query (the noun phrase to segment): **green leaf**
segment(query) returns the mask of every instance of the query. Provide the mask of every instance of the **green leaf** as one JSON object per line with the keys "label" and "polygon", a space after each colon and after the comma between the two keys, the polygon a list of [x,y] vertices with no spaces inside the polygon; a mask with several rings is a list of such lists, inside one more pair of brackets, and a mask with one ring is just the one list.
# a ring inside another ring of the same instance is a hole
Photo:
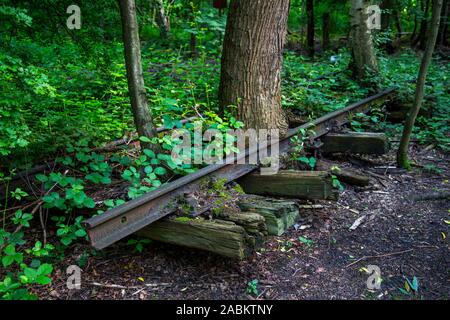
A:
{"label": "green leaf", "polygon": [[66,232],[68,232],[66,228],[61,228],[57,229],[57,234],[58,236],[62,236],[66,234],[68,233]]}
{"label": "green leaf", "polygon": [[138,139],[142,142],[147,143],[151,143],[151,139],[145,136],[142,136]]}
{"label": "green leaf", "polygon": [[8,256],[4,256],[2,259],[2,263],[5,268],[11,265],[14,261],[14,257],[9,255]]}
{"label": "green leaf", "polygon": [[35,269],[31,268],[27,268],[29,267],[25,268],[24,272],[25,276],[29,279],[34,279],[37,275],[37,271]]}
{"label": "green leaf", "polygon": [[300,242],[308,246],[312,246],[314,243],[313,241],[305,237],[301,236],[298,238]]}
{"label": "green leaf", "polygon": [[11,255],[15,255],[16,253],[15,246],[11,244],[9,245],[4,249],[4,253],[11,256]]}
{"label": "green leaf", "polygon": [[40,275],[47,275],[51,274],[53,270],[53,266],[50,264],[43,264],[37,269],[37,273]]}
{"label": "green leaf", "polygon": [[159,168],[156,168],[154,172],[155,172],[156,175],[163,176],[166,174],[167,174],[167,170],[166,169],[162,167],[157,167]]}
{"label": "green leaf", "polygon": [[44,183],[48,181],[48,177],[46,175],[42,174],[39,174],[35,176],[37,180],[41,182],[42,183]]}
{"label": "green leaf", "polygon": [[72,242],[72,239],[68,237],[63,238],[61,240],[61,244],[62,242],[65,246],[69,246]]}
{"label": "green leaf", "polygon": [[146,174],[151,174],[153,171],[153,167],[149,166],[146,166],[144,170]]}
{"label": "green leaf", "polygon": [[83,229],[78,229],[75,233],[76,236],[79,237],[83,237],[87,235],[86,231]]}
{"label": "green leaf", "polygon": [[114,207],[114,200],[110,199],[106,200],[105,199],[104,203],[107,207],[111,208]]}
{"label": "green leaf", "polygon": [[51,278],[50,278],[46,276],[41,275],[36,277],[36,283],[37,283],[41,285],[47,285],[51,283]]}
{"label": "green leaf", "polygon": [[87,208],[91,209],[95,208],[95,202],[92,198],[86,197],[83,202],[83,205]]}
{"label": "green leaf", "polygon": [[154,152],[154,151],[148,149],[144,149],[144,151],[143,151],[145,155],[146,155],[151,159],[155,159],[156,157],[155,153]]}

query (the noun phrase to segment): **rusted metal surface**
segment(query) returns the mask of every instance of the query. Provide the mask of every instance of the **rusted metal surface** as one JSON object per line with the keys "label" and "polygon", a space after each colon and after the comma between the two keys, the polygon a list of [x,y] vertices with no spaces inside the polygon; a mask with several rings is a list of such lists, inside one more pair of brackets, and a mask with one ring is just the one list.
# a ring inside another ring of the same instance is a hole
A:
{"label": "rusted metal surface", "polygon": [[[86,221],[85,225],[92,245],[97,249],[102,249],[130,235],[152,223],[176,211],[177,200],[185,194],[199,189],[204,179],[225,179],[230,182],[250,173],[257,169],[257,165],[220,164],[208,166],[194,173],[179,179],[137,199],[130,201],[99,216],[94,217]],[[290,148],[290,138],[298,134],[300,129],[312,129],[315,133],[314,138],[319,138],[334,129],[348,123],[350,115],[367,112],[373,105],[385,101],[395,93],[396,88],[391,88],[337,111],[328,114],[320,118],[296,128],[290,129],[286,137],[280,141],[280,153],[287,153]],[[238,155],[237,159],[248,158],[268,145],[261,145],[257,148],[247,149],[245,153]]]}

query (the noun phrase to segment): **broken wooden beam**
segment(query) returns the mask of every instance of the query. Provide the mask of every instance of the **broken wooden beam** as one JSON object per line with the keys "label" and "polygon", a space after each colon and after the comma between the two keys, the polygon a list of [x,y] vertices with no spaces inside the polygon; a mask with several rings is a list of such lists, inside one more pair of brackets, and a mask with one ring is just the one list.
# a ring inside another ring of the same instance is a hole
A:
{"label": "broken wooden beam", "polygon": [[380,155],[388,153],[389,149],[389,144],[386,135],[382,133],[371,133],[350,132],[346,133],[331,133],[323,137],[322,141],[324,144],[321,149],[324,154],[337,153],[366,154]]}
{"label": "broken wooden beam", "polygon": [[370,185],[370,179],[368,176],[358,173],[353,170],[345,168],[345,169],[339,167],[335,164],[324,160],[318,160],[316,166],[318,170],[329,171],[333,175],[341,182],[351,185],[359,186],[364,187]]}
{"label": "broken wooden beam", "polygon": [[239,207],[242,211],[259,215],[264,217],[269,235],[280,236],[288,229],[296,223],[300,216],[299,214],[299,210],[295,202],[291,201],[273,199],[256,196],[243,196],[237,203]]}
{"label": "broken wooden beam", "polygon": [[336,176],[337,179],[341,182],[351,185],[363,187],[368,186],[370,183],[370,178],[367,176],[361,175],[349,170],[339,169],[333,169],[332,168],[331,173]]}
{"label": "broken wooden beam", "polygon": [[317,172],[303,171],[281,171],[274,175],[262,175],[258,173],[253,173],[242,178],[238,181],[245,193],[253,195],[283,197],[310,200],[337,200],[338,194],[333,188],[330,173],[318,171]]}
{"label": "broken wooden beam", "polygon": [[230,221],[218,220],[207,220],[203,218],[178,218],[170,217],[158,221],[150,225],[138,232],[139,236],[162,242],[206,251],[234,259],[242,260],[253,252],[260,241],[249,235],[244,228]]}

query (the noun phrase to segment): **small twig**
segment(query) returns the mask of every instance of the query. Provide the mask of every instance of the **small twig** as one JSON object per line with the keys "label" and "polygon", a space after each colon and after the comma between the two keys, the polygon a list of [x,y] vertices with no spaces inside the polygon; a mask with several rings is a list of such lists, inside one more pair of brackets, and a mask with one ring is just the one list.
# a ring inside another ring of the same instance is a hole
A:
{"label": "small twig", "polygon": [[132,296],[136,295],[140,293],[146,289],[147,288],[142,288],[132,294]]}
{"label": "small twig", "polygon": [[138,286],[134,286],[128,287],[119,285],[111,284],[105,284],[95,283],[95,282],[90,284],[93,286],[106,288],[115,289],[140,289],[143,287]]}
{"label": "small twig", "polygon": [[381,258],[386,257],[403,254],[406,253],[413,251],[415,249],[411,249],[403,251],[385,254],[370,256],[365,256],[355,261],[344,267],[345,268],[351,267],[352,266],[364,260],[371,259]]}
{"label": "small twig", "polygon": [[45,247],[47,239],[46,225],[44,221],[42,206],[39,206],[39,210],[40,212],[39,217],[40,215],[40,221],[43,232],[43,246]]}
{"label": "small twig", "polygon": [[198,110],[197,107],[197,105],[194,105],[193,108],[200,119],[204,120],[204,118]]}
{"label": "small twig", "polygon": [[267,286],[258,296],[257,299],[259,299],[267,292],[268,288]]}
{"label": "small twig", "polygon": [[297,206],[301,209],[322,209],[325,208],[321,205],[299,205]]}
{"label": "small twig", "polygon": [[142,286],[125,286],[113,284],[102,284],[94,282],[90,284],[93,286],[107,288],[114,289],[118,289],[122,290],[123,289],[127,290],[132,289],[137,289],[142,290],[146,288],[156,287],[161,286],[168,286],[172,285],[168,283],[150,284],[145,284]]}

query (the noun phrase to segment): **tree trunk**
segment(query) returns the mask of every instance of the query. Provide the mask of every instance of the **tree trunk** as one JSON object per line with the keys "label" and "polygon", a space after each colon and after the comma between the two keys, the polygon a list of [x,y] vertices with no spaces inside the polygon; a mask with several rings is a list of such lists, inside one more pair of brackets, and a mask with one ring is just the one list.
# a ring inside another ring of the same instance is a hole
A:
{"label": "tree trunk", "polygon": [[379,5],[382,10],[381,23],[381,27],[382,31],[389,33],[389,37],[384,46],[388,54],[393,54],[396,50],[398,45],[398,41],[394,42],[391,35],[392,26],[394,23],[397,30],[396,39],[400,39],[401,29],[400,21],[397,9],[398,4],[396,0],[385,0]]}
{"label": "tree trunk", "polygon": [[354,77],[361,80],[368,76],[367,71],[372,74],[378,72],[378,65],[373,44],[371,32],[368,28],[367,24],[368,16],[367,10],[370,0],[352,0],[351,3],[350,16],[351,20],[350,43],[352,56],[351,69],[352,67]]}
{"label": "tree trunk", "polygon": [[418,21],[417,8],[417,3],[415,4],[414,13],[414,26],[410,39],[410,40],[412,46],[416,38],[417,33]]}
{"label": "tree trunk", "polygon": [[392,0],[385,0],[381,2],[380,7],[380,8],[383,12],[382,11],[381,22],[381,27],[382,31],[386,31],[390,28],[391,22],[391,18],[392,14],[393,6]]}
{"label": "tree trunk", "polygon": [[232,0],[229,13],[223,48],[221,78],[219,97],[222,110],[231,105],[238,105],[238,118],[243,121],[247,128],[258,129],[280,129],[281,136],[286,132],[288,125],[281,106],[281,79],[282,55],[287,27],[287,21],[289,9],[289,0]]}
{"label": "tree trunk", "polygon": [[[144,83],[142,66],[141,61],[141,55],[138,25],[137,22],[135,0],[119,0],[122,24],[123,32],[123,39],[125,50],[125,58],[127,73],[128,85],[135,125],[140,136],[144,136],[150,138],[157,137],[157,132],[148,105]],[[155,149],[154,145],[147,143],[142,143],[142,147]]]}
{"label": "tree trunk", "polygon": [[315,45],[314,41],[315,33],[314,12],[314,0],[306,0],[307,25],[307,44],[308,56],[310,57],[314,57],[315,49]]}
{"label": "tree trunk", "polygon": [[426,40],[428,25],[428,20],[430,4],[430,0],[426,0],[425,5],[425,7],[423,11],[423,16],[421,20],[419,32],[417,39],[414,41],[413,46],[417,45],[419,49],[424,50],[425,50],[426,44]]}
{"label": "tree trunk", "polygon": [[432,16],[426,49],[423,56],[418,78],[415,96],[415,100],[407,119],[405,125],[397,156],[397,160],[398,166],[406,169],[410,169],[410,165],[408,161],[408,149],[412,131],[413,129],[416,118],[419,112],[423,101],[426,78],[428,69],[432,59],[432,56],[436,42],[440,21],[440,15],[442,10],[443,0],[433,0],[433,7]]}
{"label": "tree trunk", "polygon": [[397,6],[396,10],[395,8],[393,14],[395,21],[395,23],[397,31],[397,38],[400,39],[403,31],[401,23],[400,12],[399,8]]}
{"label": "tree trunk", "polygon": [[450,8],[450,1],[446,0],[444,2],[442,18],[441,17],[441,22],[438,35],[438,44],[442,46],[446,46],[447,44],[447,36],[448,20]]}
{"label": "tree trunk", "polygon": [[[196,31],[191,31],[190,36],[190,50],[192,58],[196,59],[198,55],[197,44],[197,35]],[[199,0],[195,0],[191,2],[191,13],[190,17],[191,21],[191,29],[196,29],[196,20],[195,22],[196,16],[196,11],[199,10],[200,2]]]}
{"label": "tree trunk", "polygon": [[322,17],[322,44],[323,50],[327,50],[329,48],[330,42],[330,14],[329,12],[325,12]]}
{"label": "tree trunk", "polygon": [[170,32],[170,20],[168,16],[166,16],[164,8],[163,0],[152,0],[152,5],[156,12],[156,22],[160,30],[160,34],[162,38],[166,38],[169,36]]}

